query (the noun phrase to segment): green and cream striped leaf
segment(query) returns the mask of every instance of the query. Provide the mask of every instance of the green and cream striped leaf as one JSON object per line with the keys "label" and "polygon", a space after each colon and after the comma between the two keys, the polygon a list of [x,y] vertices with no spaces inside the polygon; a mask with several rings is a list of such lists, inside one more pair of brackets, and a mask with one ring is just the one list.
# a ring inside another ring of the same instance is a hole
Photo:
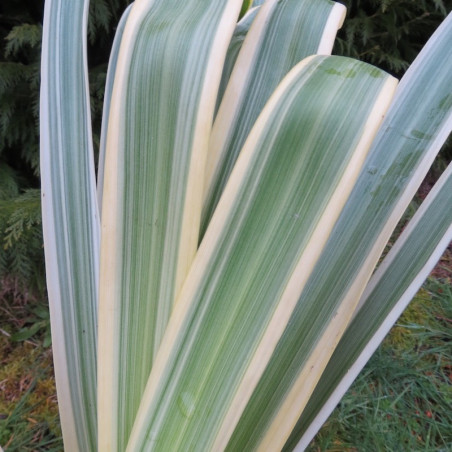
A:
{"label": "green and cream striped leaf", "polygon": [[[281,436],[281,431],[288,432],[294,428],[316,383],[309,380],[311,366],[326,366],[329,356],[317,338],[319,331],[337,343],[346,326],[341,317],[352,314],[391,234],[424,177],[434,158],[451,130],[452,118],[451,72],[452,50],[450,44],[452,37],[451,17],[450,17],[431,39],[402,80],[390,109],[374,141],[367,160],[349,199],[301,296],[289,322],[293,327],[286,329],[261,379],[258,387],[239,424],[244,428],[237,430],[228,447],[249,450],[248,446],[263,437],[261,444],[272,449],[267,441]],[[272,393],[272,404],[259,395]],[[340,331],[337,335],[331,331],[339,322]]]}
{"label": "green and cream striped leaf", "polygon": [[345,7],[341,4],[326,0],[268,0],[260,9],[242,46],[213,125],[210,141],[206,172],[204,201],[201,228],[201,238],[204,233],[242,147],[260,112],[278,84],[289,71],[302,59],[313,54],[330,54],[332,49],[336,33],[345,18]]}
{"label": "green and cream striped leaf", "polygon": [[78,1],[47,0],[45,6],[42,51],[40,117],[42,196],[43,221],[47,285],[50,307],[53,353],[57,391],[65,449],[73,451],[95,450],[97,440],[96,425],[96,383],[97,303],[99,255],[100,240],[93,156],[87,70],[86,39],[88,1]]}
{"label": "green and cream striped leaf", "polygon": [[241,0],[136,0],[129,14],[121,40],[111,101],[106,147],[104,188],[103,192],[99,322],[99,410],[99,449],[112,451],[124,449],[157,350],[171,311],[173,303],[196,252],[202,201],[202,187],[208,141],[223,63],[241,6]]}
{"label": "green and cream striped leaf", "polygon": [[126,22],[133,4],[130,4],[124,12],[117,26],[115,37],[113,42],[109,62],[104,97],[102,123],[99,151],[99,156],[97,182],[97,188],[99,211],[102,212],[102,203],[105,159],[108,122],[110,111],[111,99],[120,46]]}
{"label": "green and cream striped leaf", "polygon": [[224,94],[227,85],[245,38],[259,10],[259,7],[254,7],[249,10],[239,22],[235,29],[230,43],[228,49],[225,62],[224,64],[222,76],[218,93],[215,111],[215,117]]}
{"label": "green and cream striped leaf", "polygon": [[[268,102],[245,144],[176,304],[144,394],[127,450],[224,450],[270,356],[290,318],[290,314],[348,196],[395,89],[396,80],[377,69],[355,60],[338,57],[316,56],[305,60],[290,72]],[[283,445],[287,438],[279,438]],[[239,447],[233,450],[251,450]]]}
{"label": "green and cream striped leaf", "polygon": [[297,443],[296,451],[303,451],[332,412],[348,389],[421,286],[445,250],[452,240],[452,164],[450,164],[382,263],[370,281],[361,299],[352,321],[338,345],[321,378],[287,446],[287,450],[292,450]]}

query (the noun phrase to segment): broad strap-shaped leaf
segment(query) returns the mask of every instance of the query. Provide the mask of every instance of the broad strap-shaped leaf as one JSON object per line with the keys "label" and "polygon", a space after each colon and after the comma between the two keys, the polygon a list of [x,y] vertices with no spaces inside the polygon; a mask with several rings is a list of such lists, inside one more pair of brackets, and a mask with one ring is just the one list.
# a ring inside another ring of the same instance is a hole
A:
{"label": "broad strap-shaped leaf", "polygon": [[445,250],[452,240],[452,164],[450,164],[382,263],[370,281],[361,299],[353,320],[347,329],[325,370],[291,438],[288,449],[292,449],[297,439],[301,437],[296,449],[300,451],[304,450],[339,402],[343,396],[421,286]]}
{"label": "broad strap-shaped leaf", "polygon": [[222,66],[241,6],[241,0],[154,0],[137,0],[132,7],[121,40],[111,101],[106,148],[104,188],[103,192],[99,340],[99,404],[102,414],[99,418],[100,450],[124,450],[139,402],[174,301],[196,252],[202,199],[202,186],[209,135]]}
{"label": "broad strap-shaped leaf", "polygon": [[242,147],[259,114],[281,80],[297,63],[307,56],[315,54],[330,54],[332,49],[336,33],[345,18],[345,7],[341,4],[326,0],[267,0],[260,9],[242,46],[213,125],[206,170],[205,189],[201,231],[201,238],[204,233]]}
{"label": "broad strap-shaped leaf", "polygon": [[[393,102],[375,139],[364,167],[326,246],[298,302],[301,309],[295,309],[289,323],[294,326],[286,329],[261,380],[256,396],[248,406],[239,425],[245,426],[231,439],[230,448],[247,449],[248,440],[252,445],[255,438],[264,438],[263,443],[279,436],[281,431],[290,431],[295,425],[316,382],[304,380],[307,372],[310,376],[311,367],[325,366],[329,358],[317,336],[321,331],[334,342],[338,342],[341,334],[333,334],[331,329],[347,313],[351,316],[387,242],[398,221],[425,175],[430,165],[450,131],[452,96],[450,90],[452,79],[451,21],[447,22],[425,47],[400,84]],[[271,404],[266,398],[257,394],[272,394]],[[310,353],[310,359],[306,359],[306,353]]]}
{"label": "broad strap-shaped leaf", "polygon": [[251,8],[238,23],[235,29],[227,52],[222,74],[220,85],[218,92],[217,101],[215,111],[215,117],[219,107],[237,59],[245,38],[258,12],[260,7]]}
{"label": "broad strap-shaped leaf", "polygon": [[[245,144],[176,304],[149,380],[127,450],[224,450],[267,362],[285,327],[302,289],[323,247],[352,187],[378,126],[394,92],[396,81],[379,70],[363,63],[339,57],[316,56],[305,60],[290,72],[267,104]],[[233,450],[251,450],[239,447]]]}
{"label": "broad strap-shaped leaf", "polygon": [[86,57],[86,28],[88,1],[76,1],[48,0],[45,4],[44,26],[43,30],[40,117],[43,225],[48,293],[50,306],[53,352],[59,408],[65,448],[72,451],[83,451],[94,450],[97,442],[96,425],[96,383],[97,301],[99,257],[99,230],[91,131],[91,126]]}
{"label": "broad strap-shaped leaf", "polygon": [[102,123],[99,151],[99,158],[97,180],[97,188],[99,211],[102,212],[102,203],[104,176],[104,171],[106,148],[108,121],[110,113],[111,98],[112,94],[120,46],[126,22],[133,5],[132,3],[124,12],[117,26],[115,35],[111,51],[108,68],[104,97]]}

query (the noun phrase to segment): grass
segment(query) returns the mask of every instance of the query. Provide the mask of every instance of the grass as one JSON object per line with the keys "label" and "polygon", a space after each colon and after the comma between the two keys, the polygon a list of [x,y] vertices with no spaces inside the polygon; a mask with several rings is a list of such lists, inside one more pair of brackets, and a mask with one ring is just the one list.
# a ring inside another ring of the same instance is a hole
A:
{"label": "grass", "polygon": [[389,334],[309,447],[308,451],[370,451],[452,451],[452,298],[451,279],[429,279]]}
{"label": "grass", "polygon": [[45,345],[48,341],[48,323],[45,318],[45,302],[22,296],[10,281],[2,281],[2,292],[0,296],[0,444],[5,451],[63,451],[58,415],[58,409],[53,371],[51,347]]}

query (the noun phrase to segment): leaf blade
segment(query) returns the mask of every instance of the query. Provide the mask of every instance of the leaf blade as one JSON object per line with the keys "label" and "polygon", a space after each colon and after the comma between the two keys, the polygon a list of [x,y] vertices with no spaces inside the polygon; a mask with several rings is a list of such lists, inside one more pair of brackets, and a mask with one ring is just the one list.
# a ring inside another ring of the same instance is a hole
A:
{"label": "leaf blade", "polygon": [[72,2],[69,6],[66,2],[52,0],[46,2],[44,19],[40,118],[41,142],[42,208],[47,281],[51,319],[52,337],[57,390],[65,447],[71,450],[89,450],[94,448],[97,441],[96,422],[96,382],[97,304],[99,249],[99,221],[95,193],[95,183],[87,73],[86,40],[87,1]]}
{"label": "leaf blade", "polygon": [[113,450],[125,448],[137,408],[176,295],[196,251],[200,216],[204,162],[222,64],[241,4],[240,0],[223,0],[214,4],[207,1],[156,0],[135,2],[126,23],[118,59],[109,117],[102,220],[101,283],[99,337],[102,354],[99,360],[99,405],[105,414],[99,419],[100,439],[99,448]]}
{"label": "leaf blade", "polygon": [[205,183],[205,189],[200,240],[204,233],[239,153],[254,123],[268,99],[278,84],[294,65],[309,55],[318,53],[327,54],[331,53],[335,35],[345,16],[345,6],[328,1],[290,0],[283,2],[269,0],[261,6],[242,46],[225,92],[214,123],[210,140]]}
{"label": "leaf blade", "polygon": [[98,202],[100,213],[102,210],[102,202],[104,179],[104,172],[108,123],[108,119],[110,114],[111,99],[112,95],[115,74],[118,60],[120,45],[126,22],[132,8],[132,4],[126,8],[117,27],[111,51],[107,73],[106,85],[105,88],[103,109],[101,135],[99,150],[99,158],[97,184]]}

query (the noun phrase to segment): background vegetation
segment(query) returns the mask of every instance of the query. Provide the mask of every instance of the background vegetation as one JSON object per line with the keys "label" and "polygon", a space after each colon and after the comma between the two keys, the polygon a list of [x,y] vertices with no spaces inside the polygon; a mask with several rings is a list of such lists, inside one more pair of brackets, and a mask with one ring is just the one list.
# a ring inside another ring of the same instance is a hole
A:
{"label": "background vegetation", "polygon": [[[51,359],[48,312],[46,302],[40,208],[39,151],[38,119],[40,46],[42,30],[43,0],[2,0],[0,7],[0,387],[0,444],[8,450],[61,450]],[[451,260],[449,251],[439,269],[401,321],[406,326],[394,330],[364,371],[312,446],[313,450],[452,450],[452,418],[446,407],[452,405],[451,321],[452,297],[450,288]],[[446,14],[452,10],[452,0],[345,0],[348,16],[336,42],[334,53],[351,56],[372,63],[400,77]],[[130,0],[91,0],[89,34],[90,85],[95,148],[98,146],[103,92],[110,47],[120,15]],[[449,139],[436,164],[437,169],[452,161],[452,147]],[[436,177],[433,171],[423,187],[424,192]]]}

